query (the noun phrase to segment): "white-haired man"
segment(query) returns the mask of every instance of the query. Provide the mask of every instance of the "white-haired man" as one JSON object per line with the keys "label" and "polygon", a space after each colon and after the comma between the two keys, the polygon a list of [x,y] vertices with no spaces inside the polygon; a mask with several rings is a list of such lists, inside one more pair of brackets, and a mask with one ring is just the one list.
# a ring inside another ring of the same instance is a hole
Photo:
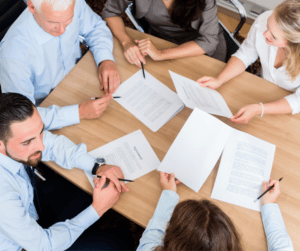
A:
{"label": "white-haired man", "polygon": [[[34,103],[38,106],[68,73],[75,65],[81,54],[79,43],[79,35],[83,36],[94,56],[96,62],[99,67],[99,76],[101,87],[105,91],[106,95],[98,100],[87,99],[79,105],[68,106],[61,109],[57,107],[52,107],[51,111],[53,116],[60,120],[60,125],[64,126],[72,124],[79,123],[81,119],[91,119],[96,118],[102,115],[112,97],[112,93],[118,88],[120,81],[119,73],[112,54],[113,44],[112,35],[105,22],[95,13],[91,9],[84,0],[27,0],[28,7],[20,16],[10,28],[0,44],[0,80],[2,92],[14,92],[22,94],[26,96]],[[49,110],[41,112],[44,109],[39,108],[42,118],[48,116]]]}

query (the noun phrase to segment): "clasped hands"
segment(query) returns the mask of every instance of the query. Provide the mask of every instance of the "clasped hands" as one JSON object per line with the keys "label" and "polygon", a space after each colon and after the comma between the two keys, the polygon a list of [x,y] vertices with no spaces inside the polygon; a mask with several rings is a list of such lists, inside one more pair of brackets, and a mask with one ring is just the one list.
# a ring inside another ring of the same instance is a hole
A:
{"label": "clasped hands", "polygon": [[[101,176],[101,178],[95,177],[94,182],[95,185],[93,193],[93,201],[92,205],[100,217],[109,209],[113,207],[114,204],[118,202],[120,194],[123,192],[128,192],[129,190],[125,183],[123,181],[119,181],[119,178],[124,178],[123,173],[119,166],[107,165],[103,165],[97,171],[96,175]],[[108,179],[109,181],[108,185],[104,189],[103,187]]]}
{"label": "clasped hands", "polygon": [[138,67],[141,68],[141,63],[146,64],[145,57],[147,55],[151,57],[152,59],[156,61],[163,60],[162,56],[162,52],[155,47],[151,41],[149,37],[145,39],[141,40],[135,40],[135,43],[131,40],[123,44],[124,54],[124,55],[126,59],[129,63],[134,64]]}

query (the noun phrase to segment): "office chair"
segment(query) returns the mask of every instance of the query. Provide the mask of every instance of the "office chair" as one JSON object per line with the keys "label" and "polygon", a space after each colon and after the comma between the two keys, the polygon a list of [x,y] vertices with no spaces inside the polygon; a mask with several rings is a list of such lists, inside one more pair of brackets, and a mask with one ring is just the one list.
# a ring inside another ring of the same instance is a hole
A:
{"label": "office chair", "polygon": [[[12,24],[19,16],[23,11],[27,7],[23,0],[0,0],[0,43],[9,28]],[[0,94],[1,92],[1,83],[0,85]]]}
{"label": "office chair", "polygon": [[0,0],[0,42],[4,36],[9,28],[13,23],[26,8],[27,7],[23,0]]}
{"label": "office chair", "polygon": [[[240,16],[240,21],[236,28],[232,33],[222,24],[220,20],[219,19],[219,23],[224,32],[224,38],[225,36],[227,50],[226,55],[225,62],[228,62],[232,54],[236,52],[239,48],[240,47],[240,43],[236,40],[235,36],[238,35],[239,32],[242,27],[246,21],[247,15],[246,11],[242,4],[237,0],[230,0],[230,1],[235,7],[238,11]],[[135,13],[135,7],[133,3],[131,3],[127,8],[125,11],[126,14],[137,30],[144,33],[147,29],[145,26],[147,25],[145,21],[143,19],[141,20],[136,20],[134,16],[133,17],[133,13]]]}

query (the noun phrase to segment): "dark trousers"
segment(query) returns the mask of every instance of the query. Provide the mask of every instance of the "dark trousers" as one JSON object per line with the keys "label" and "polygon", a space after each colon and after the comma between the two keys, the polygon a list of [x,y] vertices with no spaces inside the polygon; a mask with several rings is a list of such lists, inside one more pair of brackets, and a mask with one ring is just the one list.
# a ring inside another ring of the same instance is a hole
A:
{"label": "dark trousers", "polygon": [[[65,179],[60,176],[58,176],[50,180],[40,183],[40,190],[42,194],[42,215],[38,222],[43,228],[47,228],[56,223],[70,219],[71,219],[77,215],[92,203],[92,196],[83,191]],[[102,229],[99,228],[99,223],[101,226],[101,218],[86,230],[83,233],[68,250],[134,250],[134,243],[133,238],[129,230],[122,227]]]}

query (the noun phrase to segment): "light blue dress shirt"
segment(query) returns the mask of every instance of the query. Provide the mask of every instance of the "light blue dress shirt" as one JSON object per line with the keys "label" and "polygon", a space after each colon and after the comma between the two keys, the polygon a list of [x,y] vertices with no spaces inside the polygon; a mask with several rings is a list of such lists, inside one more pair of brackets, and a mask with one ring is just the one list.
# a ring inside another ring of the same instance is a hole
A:
{"label": "light blue dress shirt", "polygon": [[[163,190],[157,206],[153,216],[149,222],[140,240],[138,251],[148,251],[153,249],[158,246],[162,246],[165,234],[165,231],[172,215],[174,209],[179,200],[178,194],[173,191],[167,190]],[[280,210],[277,204],[271,203],[263,206],[261,210],[261,214],[267,239],[268,249],[270,251],[294,251],[293,247],[292,242],[289,236],[286,231],[285,227]]]}
{"label": "light blue dress shirt", "polygon": [[[41,228],[36,221],[38,217],[33,201],[33,189],[28,176],[23,165],[0,153],[0,251],[19,251],[23,248],[28,251],[32,251],[53,250],[57,251],[64,250],[71,246],[74,242],[82,233],[86,229],[100,218],[94,208],[90,206],[72,219],[62,222],[57,223],[47,229]],[[43,140],[45,147],[42,158],[43,162],[51,160],[63,167],[69,169],[77,167],[86,171],[91,172],[95,160],[92,156],[88,155],[84,144],[76,145],[64,136],[57,136],[45,130]],[[54,122],[51,126],[51,119],[44,121],[46,127],[56,126]]]}
{"label": "light blue dress shirt", "polygon": [[[113,47],[112,35],[109,29],[99,15],[93,12],[84,0],[76,0],[73,21],[67,27],[65,33],[60,36],[55,37],[44,31],[36,22],[32,14],[26,9],[19,17],[10,28],[3,39],[0,44],[0,80],[2,92],[16,92],[27,96],[30,100],[38,105],[45,99],[52,89],[56,87],[75,65],[77,59],[81,58],[81,52],[79,44],[79,35],[83,36],[94,56],[97,65],[104,60],[114,60],[112,53]],[[77,113],[77,120],[79,124],[78,106],[72,106],[73,114]]]}

